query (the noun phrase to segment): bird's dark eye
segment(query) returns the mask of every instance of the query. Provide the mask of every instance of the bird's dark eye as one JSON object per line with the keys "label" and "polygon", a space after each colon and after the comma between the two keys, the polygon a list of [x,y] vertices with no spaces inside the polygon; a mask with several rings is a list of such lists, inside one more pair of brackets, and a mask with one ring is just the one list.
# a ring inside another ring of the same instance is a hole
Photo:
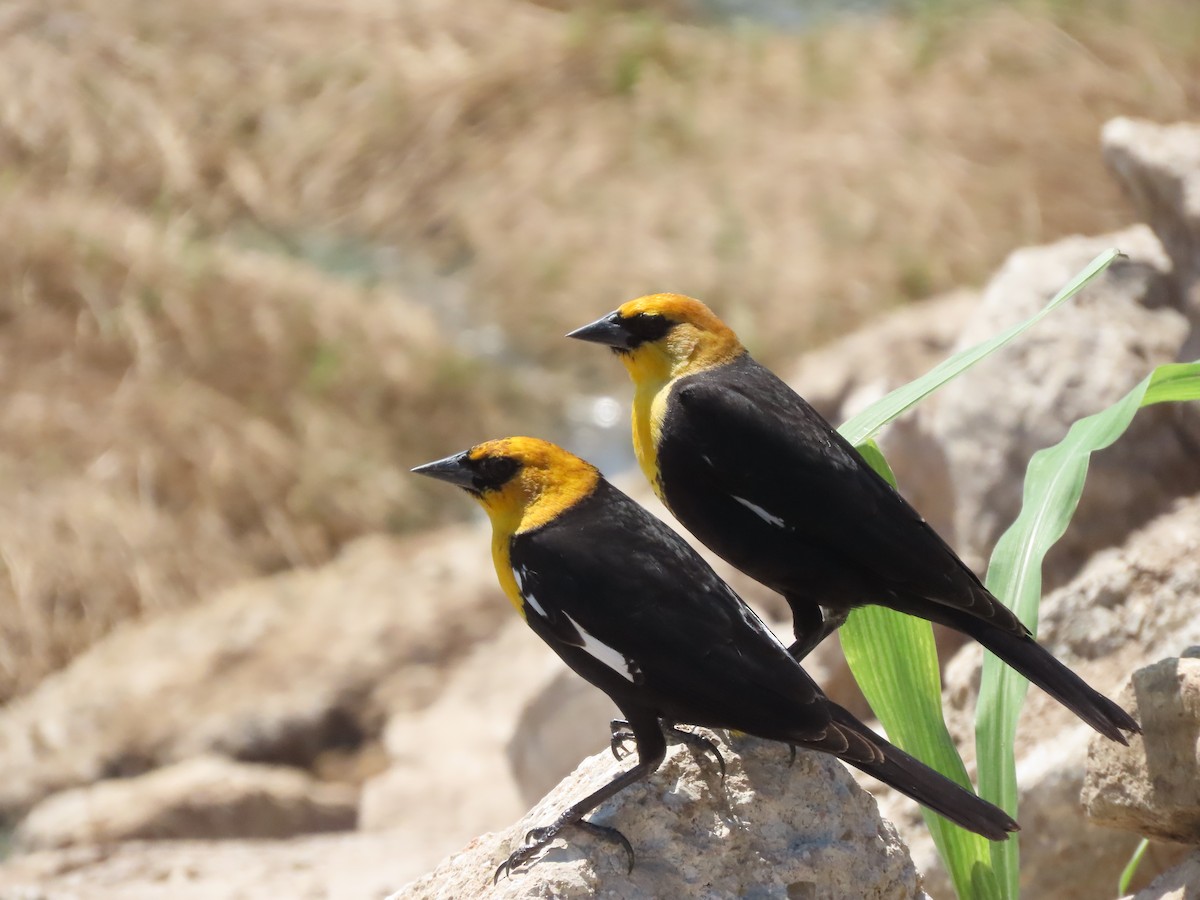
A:
{"label": "bird's dark eye", "polygon": [[474,462],[473,466],[475,473],[473,483],[476,490],[481,491],[500,488],[514,476],[519,467],[518,462],[510,457],[492,457],[488,456]]}
{"label": "bird's dark eye", "polygon": [[652,343],[662,338],[674,327],[675,323],[660,315],[652,313],[640,313],[623,320],[621,324],[629,336],[628,347],[632,349],[644,343]]}

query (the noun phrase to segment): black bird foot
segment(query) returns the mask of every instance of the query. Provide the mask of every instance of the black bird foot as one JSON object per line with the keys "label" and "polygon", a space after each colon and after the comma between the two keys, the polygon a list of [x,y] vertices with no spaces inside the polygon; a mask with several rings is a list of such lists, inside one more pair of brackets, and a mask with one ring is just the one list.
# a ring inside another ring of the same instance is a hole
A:
{"label": "black bird foot", "polygon": [[[671,724],[663,729],[669,740],[680,742],[697,752],[711,755],[718,766],[722,779],[726,777],[726,765],[723,755],[715,742],[704,735]],[[620,719],[610,720],[611,741],[610,748],[615,759],[621,761],[631,753],[624,745],[635,738],[632,732],[628,727],[628,723]]]}
{"label": "black bird foot", "polygon": [[532,829],[526,834],[522,847],[515,851],[495,870],[492,884],[497,884],[501,875],[510,876],[516,870],[532,862],[566,827],[575,827],[593,836],[618,845],[624,850],[628,858],[627,873],[631,873],[634,867],[635,855],[632,845],[622,833],[615,828],[581,820],[574,823],[556,824]]}
{"label": "black bird foot", "polygon": [[819,643],[819,639],[813,640],[807,638],[803,640],[797,640],[788,648],[788,652],[797,663],[801,663],[805,658],[815,647]]}
{"label": "black bird foot", "polygon": [[610,747],[612,754],[616,760],[620,761],[630,755],[631,751],[625,747],[626,743],[635,740],[634,735],[627,721],[620,719],[612,719],[610,723],[611,738]]}
{"label": "black bird foot", "polygon": [[788,744],[790,752],[788,764],[789,768],[794,766],[797,755],[797,745],[790,743]]}
{"label": "black bird foot", "polygon": [[840,610],[828,610],[815,605],[798,606],[792,603],[795,618],[794,631],[797,639],[788,649],[789,654],[798,662],[802,662],[821,642],[844,624],[848,616],[848,611]]}

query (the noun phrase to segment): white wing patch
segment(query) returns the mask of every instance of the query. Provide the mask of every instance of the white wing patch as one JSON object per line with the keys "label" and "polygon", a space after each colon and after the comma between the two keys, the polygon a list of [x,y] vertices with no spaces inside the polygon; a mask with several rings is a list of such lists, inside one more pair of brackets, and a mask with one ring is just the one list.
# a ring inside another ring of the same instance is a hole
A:
{"label": "white wing patch", "polygon": [[513,573],[518,589],[526,603],[528,603],[535,611],[539,615],[543,618],[548,618],[546,613],[531,593],[525,590],[524,583],[524,570],[514,566]]}
{"label": "white wing patch", "polygon": [[539,615],[543,618],[548,618],[547,614],[531,593],[523,592],[523,596],[525,600],[535,611]]}
{"label": "white wing patch", "polygon": [[773,525],[780,528],[787,528],[785,520],[773,515],[761,507],[747,500],[735,495],[729,495],[736,501],[749,509],[769,524]]}
{"label": "white wing patch", "polygon": [[602,663],[633,682],[640,670],[635,662],[626,658],[623,654],[605,644],[584,630],[577,622],[564,612],[565,617],[577,631],[582,641],[582,649]]}

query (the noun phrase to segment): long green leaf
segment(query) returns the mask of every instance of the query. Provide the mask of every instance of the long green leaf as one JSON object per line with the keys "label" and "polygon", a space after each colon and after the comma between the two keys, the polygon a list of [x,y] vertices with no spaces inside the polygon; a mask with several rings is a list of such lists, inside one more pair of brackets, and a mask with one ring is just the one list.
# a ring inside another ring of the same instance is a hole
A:
{"label": "long green leaf", "polygon": [[1129,886],[1140,865],[1149,843],[1148,839],[1143,838],[1136,847],[1129,861],[1123,870],[1119,878],[1117,888],[1117,898],[1124,897],[1128,892]]}
{"label": "long green leaf", "polygon": [[[930,623],[877,605],[856,610],[839,632],[846,658],[866,699],[879,716],[892,741],[969,790],[974,790],[965,767],[945,726],[941,708],[941,682],[936,648]],[[920,810],[961,897],[1001,900],[1000,890],[992,871],[988,840],[957,826],[926,808]],[[858,448],[869,464],[895,486],[895,477],[875,442],[869,441]]]}
{"label": "long green leaf", "polygon": [[879,429],[906,411],[927,396],[1036,324],[1072,297],[1107,268],[1117,257],[1124,255],[1114,248],[1101,253],[1078,274],[1044,307],[1035,315],[1000,334],[958,353],[942,362],[923,376],[891,392],[842,424],[839,430],[852,444],[858,445],[875,436]]}
{"label": "long green leaf", "polygon": [[[1159,366],[1121,400],[1101,412],[1075,422],[1059,444],[1036,452],[1027,468],[1021,513],[996,544],[985,581],[989,589],[1016,613],[1031,631],[1036,633],[1041,589],[1041,571],[1044,555],[1064,533],[1081,495],[1091,454],[1112,444],[1127,428],[1139,408],[1156,403],[1200,399],[1200,362]],[[989,653],[985,655],[977,712],[976,746],[981,795],[1016,816],[1017,792],[1014,750],[1017,721],[1029,682]],[[1019,895],[1019,847],[1014,840],[991,846],[992,861],[1008,899]]]}
{"label": "long green leaf", "polygon": [[[941,690],[937,657],[930,624],[880,607],[865,607],[854,611],[840,632],[841,643],[852,671],[870,704],[894,742],[965,787],[971,786],[961,759],[945,727],[940,704]],[[881,474],[894,483],[894,477],[871,437],[882,427],[941,386],[1025,331],[1073,296],[1121,255],[1115,248],[1099,255],[1037,314],[996,337],[954,355],[917,380],[894,391],[848,421],[839,430]],[[960,897],[989,900],[1003,896],[991,870],[989,842],[923,810],[933,838]]]}

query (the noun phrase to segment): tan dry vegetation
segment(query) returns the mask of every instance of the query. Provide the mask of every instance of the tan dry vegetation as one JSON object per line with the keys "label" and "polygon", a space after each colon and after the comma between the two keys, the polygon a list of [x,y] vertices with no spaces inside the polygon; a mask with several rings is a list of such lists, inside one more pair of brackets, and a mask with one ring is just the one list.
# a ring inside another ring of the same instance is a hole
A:
{"label": "tan dry vegetation", "polygon": [[462,432],[461,416],[488,433],[500,426],[500,411],[512,404],[503,377],[476,385],[472,365],[442,343],[430,315],[393,291],[357,288],[279,259],[191,240],[129,211],[57,194],[9,191],[0,210],[0,231],[7,236],[0,260],[0,376],[6,402],[0,406],[1,554],[5,569],[0,622],[0,695],[22,689],[127,616],[184,602],[241,577],[325,559],[346,540],[368,531],[402,529],[428,520],[433,507],[422,483],[404,476],[401,464],[441,453],[444,434]]}
{"label": "tan dry vegetation", "polygon": [[49,11],[32,2],[6,47],[8,152],[28,178],[105,193],[168,218],[183,214],[206,235],[249,221],[293,247],[318,230],[379,246],[418,245],[445,267],[467,271],[480,314],[524,317],[509,338],[537,358],[561,361],[568,353],[546,335],[634,293],[665,286],[690,291],[732,309],[770,354],[843,328],[880,306],[977,278],[1014,245],[1071,230],[1105,228],[1127,215],[1101,166],[1095,140],[1100,122],[1118,112],[1173,119],[1194,113],[1198,100],[1200,12],[1183,0],[1057,6],[1062,20],[1008,4],[966,17],[871,23],[797,36],[707,29],[645,16],[580,9],[566,14],[514,0],[479,0],[468,17],[452,2],[165,2],[70,0]]}
{"label": "tan dry vegetation", "polygon": [[580,354],[558,335],[633,295],[663,288],[692,292],[717,304],[766,359],[778,359],[898,301],[978,278],[1014,246],[1075,230],[1099,232],[1129,217],[1100,163],[1095,136],[1103,119],[1122,112],[1169,120],[1195,114],[1200,96],[1200,10],[1185,0],[985,8],[965,17],[873,21],[800,35],[709,28],[675,19],[581,6],[567,11],[514,0],[420,0],[160,0],[13,0],[0,11],[0,424],[0,561],[0,698],[22,690],[126,616],[184,602],[247,574],[322,560],[357,533],[414,527],[467,509],[404,476],[404,466],[501,432],[557,433],[561,397],[579,384],[616,388],[621,376],[602,354]]}

